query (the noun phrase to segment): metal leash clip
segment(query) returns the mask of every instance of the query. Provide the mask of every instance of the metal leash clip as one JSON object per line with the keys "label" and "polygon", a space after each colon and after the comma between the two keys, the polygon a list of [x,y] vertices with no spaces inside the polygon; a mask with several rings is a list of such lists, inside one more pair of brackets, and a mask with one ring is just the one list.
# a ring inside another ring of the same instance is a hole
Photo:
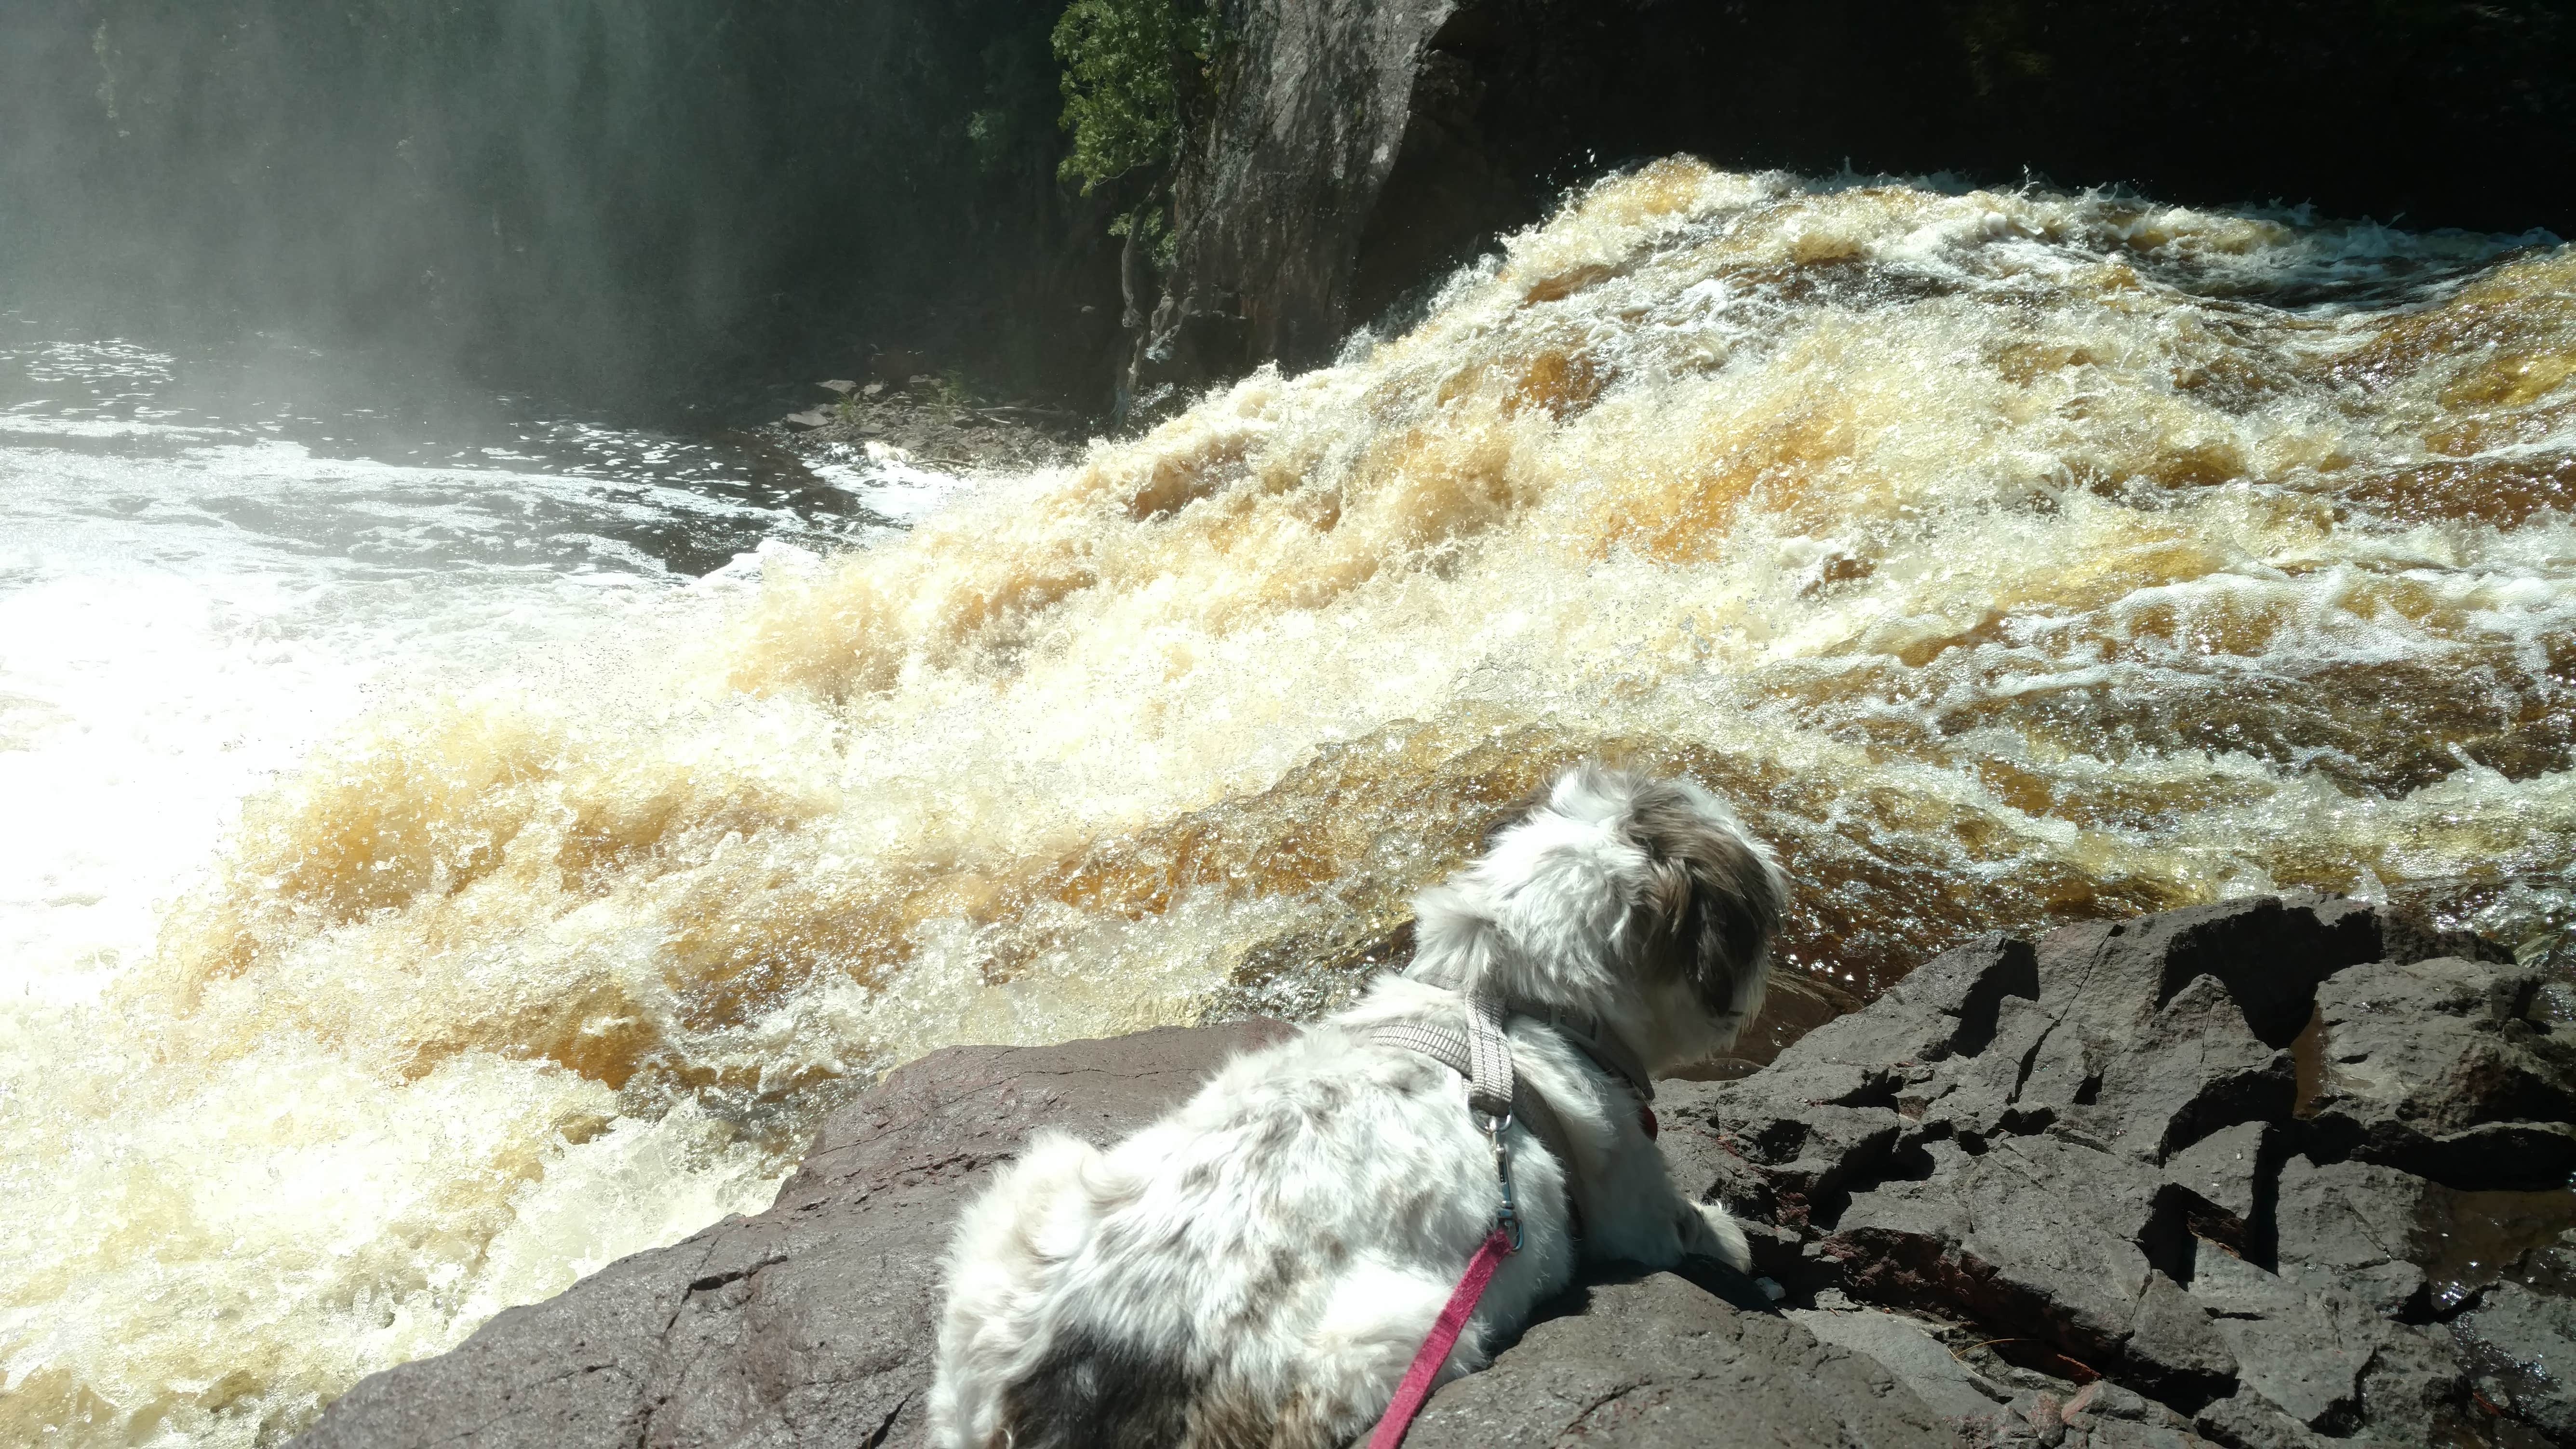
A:
{"label": "metal leash clip", "polygon": [[1511,1251],[1518,1252],[1522,1244],[1522,1229],[1516,1206],[1509,1151],[1504,1135],[1514,1120],[1509,1112],[1498,1117],[1478,1113],[1491,1145],[1501,1191],[1501,1204],[1496,1225],[1506,1233]]}

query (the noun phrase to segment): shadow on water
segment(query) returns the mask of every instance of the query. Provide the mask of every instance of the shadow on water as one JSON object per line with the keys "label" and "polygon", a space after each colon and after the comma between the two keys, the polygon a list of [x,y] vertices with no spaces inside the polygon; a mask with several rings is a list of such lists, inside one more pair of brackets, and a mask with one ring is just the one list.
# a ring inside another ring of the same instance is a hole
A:
{"label": "shadow on water", "polygon": [[[310,555],[399,572],[459,560],[701,576],[772,539],[818,546],[861,541],[892,524],[773,441],[725,422],[664,419],[662,426],[627,426],[521,394],[483,390],[383,352],[315,347],[275,333],[186,335],[165,345],[114,337],[88,340],[26,314],[0,313],[0,446],[88,457],[134,486],[104,488],[86,506],[137,517],[176,506]],[[546,486],[495,486],[535,476]]]}

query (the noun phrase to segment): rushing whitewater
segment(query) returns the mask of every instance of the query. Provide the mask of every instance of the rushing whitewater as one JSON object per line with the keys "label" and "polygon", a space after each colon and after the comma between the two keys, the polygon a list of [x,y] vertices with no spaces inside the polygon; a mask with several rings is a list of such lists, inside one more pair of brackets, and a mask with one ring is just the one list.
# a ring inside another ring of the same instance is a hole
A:
{"label": "rushing whitewater", "polygon": [[[1580,754],[1692,772],[1738,799],[1801,884],[1766,1051],[1958,935],[2303,884],[2404,897],[2543,953],[2576,910],[2576,252],[2547,240],[2428,235],[2171,209],[2127,199],[1725,174],[1677,160],[1606,182],[1448,285],[1419,326],[1298,379],[1263,372],[1074,470],[983,483],[897,539],[836,552],[766,551],[757,588],[669,584],[509,647],[405,640],[425,661],[260,757],[310,756],[243,802],[201,880],[139,949],[0,1003],[1,1432],[78,1443],[273,1441],[366,1371],[448,1346],[491,1313],[721,1214],[761,1207],[819,1112],[870,1074],[948,1042],[1058,1040],[1247,1010],[1314,1011],[1402,945],[1406,893],[1466,856],[1507,803]],[[103,830],[149,832],[152,803],[82,776],[46,788],[94,792]]]}

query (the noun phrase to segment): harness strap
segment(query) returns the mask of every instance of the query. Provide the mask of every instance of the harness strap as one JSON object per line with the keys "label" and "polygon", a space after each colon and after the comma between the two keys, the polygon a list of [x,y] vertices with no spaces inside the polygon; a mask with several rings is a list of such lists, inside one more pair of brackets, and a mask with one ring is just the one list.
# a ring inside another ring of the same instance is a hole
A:
{"label": "harness strap", "polygon": [[1424,1342],[1420,1346],[1385,1415],[1379,1421],[1369,1441],[1369,1449],[1397,1449],[1420,1411],[1502,1259],[1514,1250],[1507,1232],[1497,1226],[1478,1249]]}
{"label": "harness strap", "polygon": [[1517,1086],[1509,1039],[1505,1032],[1503,1015],[1498,1001],[1482,994],[1469,998],[1469,1103],[1471,1110],[1496,1120],[1512,1113]]}
{"label": "harness strap", "polygon": [[1571,1140],[1552,1104],[1515,1077],[1508,1038],[1501,1026],[1501,1012],[1490,1002],[1471,1002],[1468,1033],[1410,1018],[1367,1027],[1361,1035],[1370,1041],[1426,1055],[1469,1080],[1469,1107],[1490,1121],[1516,1120],[1528,1126],[1567,1171],[1572,1172]]}
{"label": "harness strap", "polygon": [[[1525,1124],[1557,1158],[1567,1174],[1567,1211],[1574,1217],[1572,1144],[1560,1117],[1542,1095],[1523,1087],[1516,1077],[1501,1003],[1491,996],[1470,997],[1466,1032],[1413,1019],[1376,1024],[1361,1033],[1367,1040],[1429,1056],[1468,1080],[1470,1109],[1492,1141],[1504,1198],[1500,1220],[1477,1251],[1413,1360],[1369,1442],[1369,1449],[1398,1449],[1503,1259],[1520,1248],[1520,1236],[1504,1129],[1515,1120]],[[1609,1033],[1578,1029],[1558,1017],[1549,1023],[1594,1060],[1628,1081],[1641,1099],[1642,1122],[1651,1137],[1655,1124],[1649,1107],[1654,1090],[1641,1062]],[[1579,1216],[1571,1224],[1580,1236]]]}

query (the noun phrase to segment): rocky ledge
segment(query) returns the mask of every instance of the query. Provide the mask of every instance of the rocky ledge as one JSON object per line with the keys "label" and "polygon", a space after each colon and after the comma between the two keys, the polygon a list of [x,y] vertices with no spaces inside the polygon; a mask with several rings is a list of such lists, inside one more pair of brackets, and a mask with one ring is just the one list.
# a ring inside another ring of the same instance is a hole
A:
{"label": "rocky ledge", "polygon": [[958,476],[1025,473],[1078,462],[1083,454],[1088,420],[1070,411],[1028,401],[1005,402],[976,397],[954,378],[926,372],[894,376],[920,359],[907,353],[897,363],[873,359],[869,374],[889,373],[873,380],[833,379],[817,385],[826,400],[741,436],[755,445],[774,449],[807,465],[905,465]]}
{"label": "rocky ledge", "polygon": [[[1876,1005],[1815,1031],[1764,1071],[1736,1083],[1667,1083],[1663,1141],[1678,1176],[1732,1206],[1756,1236],[1758,1281],[1699,1264],[1682,1273],[1606,1273],[1570,1294],[1487,1371],[1443,1388],[1407,1441],[1416,1449],[1520,1445],[2043,1445],[2576,1444],[2576,1193],[2576,1050],[2567,988],[2517,970],[2490,946],[2350,901],[2293,895],[2067,928],[2033,942],[1991,936],[1937,957]],[[330,1409],[304,1445],[899,1445],[920,1442],[942,1250],[954,1213],[1033,1127],[1056,1126],[1106,1142],[1188,1093],[1224,1057],[1287,1029],[1256,1022],[1045,1048],[952,1048],[904,1068],[834,1116],[772,1209],[615,1264],[552,1301],[503,1313],[452,1353],[368,1378]]]}

